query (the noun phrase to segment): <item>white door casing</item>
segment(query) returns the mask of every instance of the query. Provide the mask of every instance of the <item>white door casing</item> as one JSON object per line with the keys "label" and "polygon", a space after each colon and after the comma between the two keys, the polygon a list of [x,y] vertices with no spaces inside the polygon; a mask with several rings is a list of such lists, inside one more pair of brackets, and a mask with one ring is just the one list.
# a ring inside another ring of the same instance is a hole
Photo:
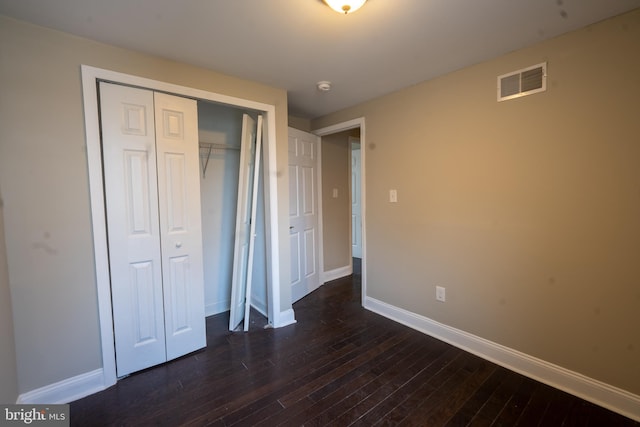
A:
{"label": "white door casing", "polygon": [[361,214],[361,152],[359,139],[354,138],[350,138],[351,150],[350,149],[351,157],[351,215],[352,219],[351,223],[352,239],[352,257],[357,258],[362,258],[362,237]]}
{"label": "white door casing", "polygon": [[239,171],[235,234],[232,283],[229,328],[232,332],[244,319],[245,308],[247,275],[248,270],[251,222],[251,209],[254,161],[256,155],[255,150],[256,122],[248,114],[243,114],[240,161]]}
{"label": "white door casing", "polygon": [[291,289],[292,303],[300,299],[319,287],[320,283],[319,266],[319,228],[318,219],[319,193],[317,189],[318,171],[318,159],[319,137],[289,127],[289,209],[290,231],[291,271]]}
{"label": "white door casing", "polygon": [[[199,200],[197,122],[187,123],[191,128],[187,131],[184,120],[169,119],[168,127],[159,119],[154,126],[154,92],[106,83],[100,84],[108,239],[117,376],[122,376],[163,362],[203,347],[205,343]],[[177,126],[190,136],[192,148],[171,150],[163,135]],[[166,98],[159,109],[161,114],[171,106],[173,115],[186,117],[196,110],[180,111],[179,98],[156,93]],[[195,169],[188,170],[184,161],[191,156],[188,150],[195,151]],[[196,178],[195,188],[188,188],[192,183],[192,173]],[[181,252],[169,248],[179,244]],[[196,209],[195,216],[188,213],[188,209]],[[193,142],[193,123],[197,135]],[[195,200],[190,193],[194,191],[198,194]],[[175,241],[175,234],[180,234],[180,241]]]}
{"label": "white door casing", "polygon": [[206,346],[205,314],[204,309],[204,289],[199,167],[199,150],[197,112],[197,102],[194,100],[156,92],[154,96],[155,106],[157,163],[161,245],[162,249],[163,289],[165,317],[165,333],[167,361]]}

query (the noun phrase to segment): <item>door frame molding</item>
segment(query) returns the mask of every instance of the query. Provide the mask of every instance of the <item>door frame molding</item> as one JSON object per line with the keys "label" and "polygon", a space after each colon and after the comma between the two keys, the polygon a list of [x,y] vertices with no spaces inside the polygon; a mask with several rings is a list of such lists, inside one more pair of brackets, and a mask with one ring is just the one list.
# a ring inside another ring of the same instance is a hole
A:
{"label": "door frame molding", "polygon": [[[366,152],[366,142],[365,117],[360,117],[355,119],[350,120],[325,127],[314,130],[311,132],[320,137],[356,128],[360,128],[361,160],[361,216],[362,238],[362,272],[361,283],[362,281],[361,302],[363,307],[366,300],[367,290],[366,261],[366,182],[365,178]],[[322,168],[320,168],[320,176],[322,173]],[[322,212],[320,220],[322,222]]]}
{"label": "door frame molding", "polygon": [[97,82],[104,81],[169,93],[184,97],[231,105],[261,112],[265,118],[266,131],[264,135],[267,141],[264,145],[266,159],[265,166],[265,196],[268,202],[265,212],[267,248],[267,286],[269,322],[276,328],[291,323],[287,318],[287,312],[280,313],[280,277],[277,185],[276,142],[276,124],[275,105],[267,104],[193,88],[103,69],[81,64],[82,88],[90,198],[91,216],[99,318],[101,350],[103,369],[104,387],[109,387],[117,382],[108,255],[100,129],[100,125]]}

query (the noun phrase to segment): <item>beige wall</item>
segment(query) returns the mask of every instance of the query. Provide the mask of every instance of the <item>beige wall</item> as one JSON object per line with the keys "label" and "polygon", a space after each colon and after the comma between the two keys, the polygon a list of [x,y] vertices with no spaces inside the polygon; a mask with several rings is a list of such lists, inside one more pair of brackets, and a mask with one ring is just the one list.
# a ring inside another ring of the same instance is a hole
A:
{"label": "beige wall", "polygon": [[24,23],[0,16],[0,181],[3,185],[4,212],[9,280],[13,301],[14,324],[20,394],[101,367],[96,288],[91,229],[88,179],[80,73],[80,65],[84,64],[180,85],[275,105],[276,109],[277,156],[279,205],[280,273],[282,284],[281,311],[291,307],[289,290],[287,144],[287,99],[285,91],[203,69],[125,50]]}
{"label": "beige wall", "polygon": [[[367,289],[369,296],[640,395],[640,160],[640,9],[624,15],[313,121],[313,130],[361,116],[366,117]],[[496,103],[496,76],[548,60],[548,92],[514,100]],[[435,302],[435,285],[446,286],[447,303]],[[398,204],[387,203],[388,189],[398,188]]]}
{"label": "beige wall", "polygon": [[[322,163],[322,191],[323,241],[324,271],[329,271],[349,266],[351,261],[350,181],[350,171],[349,166],[350,156],[349,131],[322,137],[322,151],[321,155]],[[338,198],[333,198],[333,189],[338,189]]]}
{"label": "beige wall", "polygon": [[294,116],[289,115],[288,118],[288,126],[293,127],[293,128],[307,132],[311,132],[311,121],[310,119],[302,118]]}
{"label": "beige wall", "polygon": [[4,222],[2,194],[0,192],[0,404],[16,403],[18,395],[17,372],[12,310],[8,271],[6,259],[6,251],[4,231]]}

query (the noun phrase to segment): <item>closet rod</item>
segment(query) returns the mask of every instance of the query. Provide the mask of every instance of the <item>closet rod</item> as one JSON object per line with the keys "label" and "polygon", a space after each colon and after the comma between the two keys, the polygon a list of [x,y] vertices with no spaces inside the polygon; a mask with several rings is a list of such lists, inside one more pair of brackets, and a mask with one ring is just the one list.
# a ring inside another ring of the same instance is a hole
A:
{"label": "closet rod", "polygon": [[240,150],[240,146],[237,146],[226,144],[217,143],[199,142],[199,148],[202,149],[225,149]]}
{"label": "closet rod", "polygon": [[240,146],[234,146],[225,144],[215,143],[199,142],[199,149],[201,150],[200,157],[205,157],[206,160],[203,161],[202,168],[203,178],[207,177],[206,176],[206,170],[208,165],[212,150],[215,149],[220,149],[224,150],[229,149],[236,150],[240,150]]}

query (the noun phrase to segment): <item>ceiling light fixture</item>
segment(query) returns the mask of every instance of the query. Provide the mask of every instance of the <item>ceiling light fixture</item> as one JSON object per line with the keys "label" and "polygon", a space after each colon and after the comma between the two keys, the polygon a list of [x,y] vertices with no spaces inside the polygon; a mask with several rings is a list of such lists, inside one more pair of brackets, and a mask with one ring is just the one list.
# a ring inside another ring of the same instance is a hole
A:
{"label": "ceiling light fixture", "polygon": [[367,0],[324,0],[327,5],[337,12],[345,15],[354,12],[364,5]]}

